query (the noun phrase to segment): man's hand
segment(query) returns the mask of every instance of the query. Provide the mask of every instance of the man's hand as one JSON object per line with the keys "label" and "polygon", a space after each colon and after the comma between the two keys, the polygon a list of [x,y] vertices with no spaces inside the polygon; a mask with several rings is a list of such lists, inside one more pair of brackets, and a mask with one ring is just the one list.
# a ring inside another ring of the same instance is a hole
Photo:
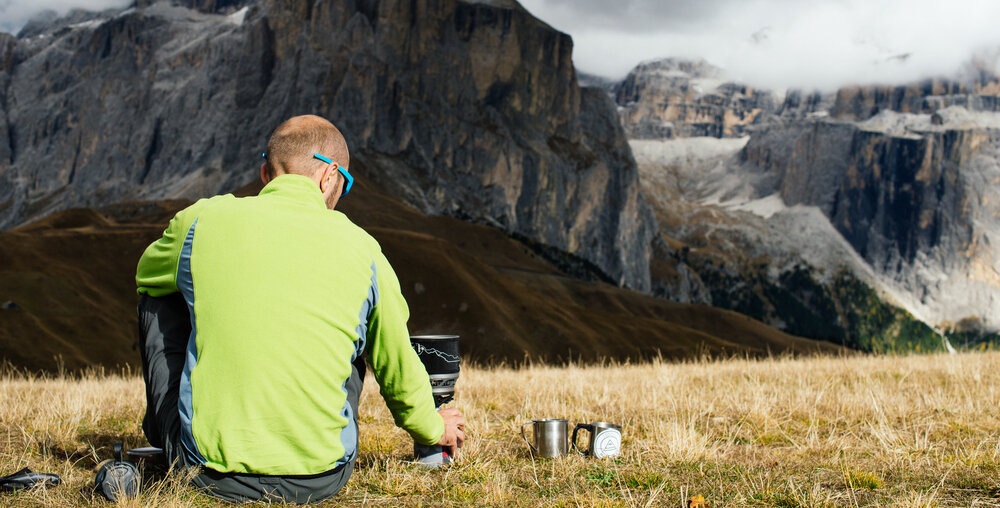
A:
{"label": "man's hand", "polygon": [[451,457],[455,457],[458,449],[463,445],[466,437],[464,432],[466,421],[463,415],[458,409],[452,408],[446,408],[437,410],[444,421],[445,430],[441,440],[436,444],[443,447],[445,452]]}

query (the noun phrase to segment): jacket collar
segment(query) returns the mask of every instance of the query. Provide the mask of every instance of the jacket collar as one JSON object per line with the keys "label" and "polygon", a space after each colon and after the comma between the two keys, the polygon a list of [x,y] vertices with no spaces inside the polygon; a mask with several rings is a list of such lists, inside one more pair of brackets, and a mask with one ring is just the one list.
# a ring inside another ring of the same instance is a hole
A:
{"label": "jacket collar", "polygon": [[275,194],[277,196],[288,197],[305,204],[318,206],[323,208],[327,208],[321,192],[316,182],[309,178],[301,175],[293,174],[282,174],[272,180],[260,191],[259,195]]}

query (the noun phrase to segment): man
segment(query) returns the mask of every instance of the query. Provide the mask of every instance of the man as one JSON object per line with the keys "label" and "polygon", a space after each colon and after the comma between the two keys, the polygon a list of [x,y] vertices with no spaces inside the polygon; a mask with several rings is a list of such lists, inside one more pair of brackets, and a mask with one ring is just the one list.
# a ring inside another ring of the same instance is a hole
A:
{"label": "man", "polygon": [[329,122],[317,116],[299,116],[282,123],[271,135],[260,174],[265,187],[256,197],[217,196],[199,201],[175,215],[161,239],[148,246],[137,267],[140,340],[148,404],[143,429],[151,445],[163,447],[169,461],[202,469],[194,483],[216,496],[231,501],[257,500],[318,501],[334,495],[347,482],[358,454],[357,407],[364,377],[366,354],[396,424],[422,444],[440,444],[453,453],[464,442],[464,418],[456,409],[435,410],[428,375],[410,345],[406,325],[409,312],[392,269],[374,239],[333,208],[350,189],[349,154],[343,135]]}

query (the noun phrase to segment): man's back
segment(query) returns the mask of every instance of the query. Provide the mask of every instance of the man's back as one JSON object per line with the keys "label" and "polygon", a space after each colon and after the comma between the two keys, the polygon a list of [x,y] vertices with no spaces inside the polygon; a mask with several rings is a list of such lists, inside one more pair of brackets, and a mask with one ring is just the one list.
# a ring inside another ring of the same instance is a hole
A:
{"label": "man's back", "polygon": [[[339,212],[327,210],[312,180],[296,175],[284,175],[270,182],[258,197],[238,199],[228,195],[201,201],[184,211],[170,224],[176,237],[169,251],[177,251],[176,288],[183,294],[194,316],[180,392],[183,446],[189,459],[218,471],[276,475],[314,474],[330,470],[356,453],[357,431],[343,384],[351,374],[351,364],[365,349],[370,315],[379,303],[379,269],[391,272],[373,239]],[[173,262],[171,255],[155,255],[155,243],[140,261],[138,277],[141,293],[145,280],[156,280],[159,266]],[[144,289],[155,295],[155,286]]]}

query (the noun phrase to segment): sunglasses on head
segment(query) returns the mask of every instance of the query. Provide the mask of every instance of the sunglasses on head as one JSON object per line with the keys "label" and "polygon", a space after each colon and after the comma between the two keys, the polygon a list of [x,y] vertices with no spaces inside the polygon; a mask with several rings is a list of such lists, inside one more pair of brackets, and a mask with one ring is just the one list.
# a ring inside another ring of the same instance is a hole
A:
{"label": "sunglasses on head", "polygon": [[[354,179],[347,169],[338,164],[337,169],[344,177],[346,181],[344,189],[340,197],[346,196],[349,192],[353,184]],[[326,157],[315,152],[312,157],[328,164],[332,164],[335,162],[330,158]],[[266,152],[262,152],[262,157],[266,159]]]}

